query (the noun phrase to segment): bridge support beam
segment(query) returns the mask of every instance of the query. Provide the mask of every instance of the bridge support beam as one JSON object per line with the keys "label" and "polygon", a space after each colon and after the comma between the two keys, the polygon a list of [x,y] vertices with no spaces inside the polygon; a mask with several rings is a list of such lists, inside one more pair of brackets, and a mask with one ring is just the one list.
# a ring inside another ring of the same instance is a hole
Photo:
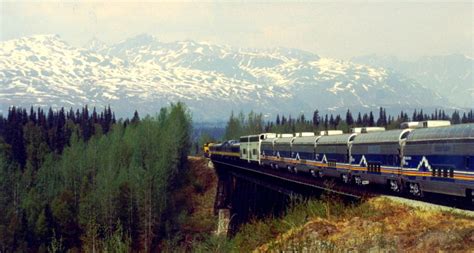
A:
{"label": "bridge support beam", "polygon": [[218,177],[218,182],[215,200],[214,205],[214,212],[218,217],[218,224],[216,232],[216,235],[228,235],[229,231],[231,215],[231,200],[233,189],[233,178],[224,165],[214,163],[210,162],[210,166],[208,167],[214,168]]}
{"label": "bridge support beam", "polygon": [[216,233],[217,236],[225,235],[227,236],[229,231],[230,217],[230,209],[218,209],[218,225]]}

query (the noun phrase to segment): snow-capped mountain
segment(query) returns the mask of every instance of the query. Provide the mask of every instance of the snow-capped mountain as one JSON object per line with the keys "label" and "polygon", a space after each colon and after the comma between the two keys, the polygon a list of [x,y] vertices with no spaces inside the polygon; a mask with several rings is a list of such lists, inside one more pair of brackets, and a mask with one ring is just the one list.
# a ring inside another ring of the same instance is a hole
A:
{"label": "snow-capped mountain", "polygon": [[84,104],[101,107],[110,104],[119,115],[128,115],[136,109],[143,113],[155,114],[160,107],[172,102],[183,101],[190,107],[196,121],[227,118],[231,111],[246,111],[253,110],[270,114],[285,113],[311,112],[315,109],[330,110],[353,108],[370,108],[379,106],[416,108],[430,106],[444,106],[448,103],[438,94],[429,90],[415,81],[383,68],[326,58],[302,50],[277,48],[264,50],[236,48],[195,41],[184,41],[164,43],[149,35],[140,35],[110,46],[93,39],[83,48],[72,47],[56,35],[39,35],[13,40],[0,42],[0,107],[4,110],[11,105],[31,106],[78,107]]}
{"label": "snow-capped mountain", "polygon": [[438,56],[428,56],[420,58],[415,61],[403,61],[395,57],[386,57],[374,55],[370,55],[354,58],[353,61],[374,66],[378,66],[386,68],[412,78],[428,88],[448,98],[450,102],[459,106],[472,108],[474,105],[474,59],[465,55],[455,54],[450,55]]}

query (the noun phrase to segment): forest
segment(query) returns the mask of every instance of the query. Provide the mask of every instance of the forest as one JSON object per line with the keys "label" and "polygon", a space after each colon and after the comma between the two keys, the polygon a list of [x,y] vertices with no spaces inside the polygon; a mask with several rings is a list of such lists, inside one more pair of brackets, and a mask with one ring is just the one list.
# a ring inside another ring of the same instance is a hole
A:
{"label": "forest", "polygon": [[155,116],[141,119],[136,111],[131,120],[116,119],[109,106],[102,112],[91,111],[86,107],[75,111],[62,109],[55,111],[51,109],[46,113],[41,109],[10,108],[6,117],[0,116],[0,228],[0,252],[101,252],[156,251],[162,239],[174,238],[178,232],[184,209],[185,197],[179,194],[180,186],[187,183],[187,158],[191,145],[190,138],[192,123],[188,110],[183,104],[179,103],[163,109]]}
{"label": "forest", "polygon": [[362,114],[359,112],[356,116],[348,109],[344,116],[329,114],[321,115],[318,109],[315,110],[311,118],[307,118],[304,114],[294,117],[277,114],[275,121],[265,119],[262,113],[250,112],[247,116],[241,111],[237,116],[232,112],[227,122],[223,140],[239,139],[240,136],[251,134],[256,134],[264,132],[285,133],[310,132],[316,132],[322,130],[342,130],[348,133],[352,127],[370,127],[374,126],[385,127],[387,130],[399,128],[402,122],[413,121],[436,120],[449,120],[452,124],[469,123],[474,123],[474,111],[472,110],[461,115],[459,111],[454,111],[450,116],[443,110],[436,110],[431,113],[424,113],[422,109],[414,111],[411,118],[406,112],[401,111],[397,116],[387,115],[385,108],[380,107],[377,115],[372,112]]}

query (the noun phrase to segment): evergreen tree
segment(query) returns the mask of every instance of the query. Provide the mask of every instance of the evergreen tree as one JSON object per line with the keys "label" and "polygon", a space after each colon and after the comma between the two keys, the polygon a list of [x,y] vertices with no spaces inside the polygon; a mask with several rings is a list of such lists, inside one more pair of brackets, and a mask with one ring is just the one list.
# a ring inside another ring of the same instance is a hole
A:
{"label": "evergreen tree", "polygon": [[375,125],[374,118],[372,111],[370,111],[369,118],[368,126],[372,127],[373,126]]}
{"label": "evergreen tree", "polygon": [[135,109],[134,115],[131,121],[132,124],[137,123],[140,121],[140,118],[138,113]]}
{"label": "evergreen tree", "polygon": [[361,113],[359,111],[356,123],[357,126],[362,126],[363,124]]}
{"label": "evergreen tree", "polygon": [[348,109],[346,113],[346,117],[345,122],[348,124],[346,125],[352,126],[354,124],[354,120],[353,119],[352,114],[349,109]]}
{"label": "evergreen tree", "polygon": [[452,115],[451,119],[451,123],[454,124],[459,124],[461,123],[461,119],[458,111],[456,110],[455,110]]}
{"label": "evergreen tree", "polygon": [[313,114],[313,127],[317,129],[319,129],[320,124],[320,120],[319,111],[317,110],[315,110]]}
{"label": "evergreen tree", "polygon": [[329,115],[325,114],[324,124],[324,128],[325,130],[329,130],[329,123],[328,116]]}

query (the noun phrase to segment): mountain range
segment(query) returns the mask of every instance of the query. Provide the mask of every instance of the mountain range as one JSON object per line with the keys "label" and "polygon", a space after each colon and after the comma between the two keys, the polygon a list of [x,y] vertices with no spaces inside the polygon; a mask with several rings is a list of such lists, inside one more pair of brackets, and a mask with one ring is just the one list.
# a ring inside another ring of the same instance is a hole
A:
{"label": "mountain range", "polygon": [[466,107],[470,108],[474,107],[474,78],[473,74],[474,68],[474,59],[464,55],[456,54],[441,56],[427,56],[411,61],[401,60],[395,57],[386,57],[373,55],[369,55],[353,58],[352,61],[359,63],[375,66],[379,66],[392,71],[397,72],[416,80],[421,84],[437,92],[448,99],[450,103],[462,107]]}
{"label": "mountain range", "polygon": [[227,119],[231,111],[255,111],[264,113],[269,116],[277,113],[296,114],[301,112],[310,113],[315,109],[342,112],[349,108],[354,111],[374,109],[383,106],[394,110],[405,109],[442,107],[447,108],[474,107],[474,94],[472,73],[473,59],[463,56],[430,57],[414,63],[395,60],[391,61],[375,56],[360,57],[347,61],[323,57],[302,50],[281,48],[267,49],[249,49],[192,41],[162,42],[151,35],[142,34],[109,46],[94,38],[82,47],[73,47],[56,35],[38,35],[0,42],[0,109],[4,111],[10,106],[79,107],[85,104],[101,108],[110,105],[119,116],[130,116],[136,108],[141,114],[155,114],[162,106],[180,101],[187,104],[197,122]]}

